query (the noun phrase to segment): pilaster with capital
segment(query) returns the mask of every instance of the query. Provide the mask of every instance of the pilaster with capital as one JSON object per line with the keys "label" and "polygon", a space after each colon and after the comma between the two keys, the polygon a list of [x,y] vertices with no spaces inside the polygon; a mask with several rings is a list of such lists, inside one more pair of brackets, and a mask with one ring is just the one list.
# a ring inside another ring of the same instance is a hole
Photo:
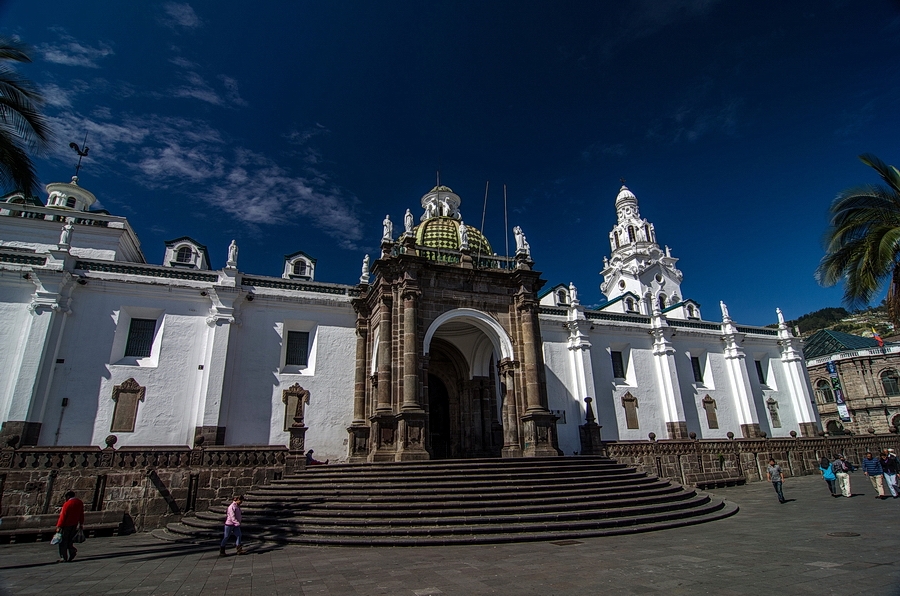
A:
{"label": "pilaster with capital", "polygon": [[576,399],[581,399],[594,393],[594,387],[593,366],[591,356],[591,343],[589,338],[590,322],[584,317],[584,307],[576,303],[569,303],[566,326],[569,332],[567,345],[571,364],[572,378],[571,383]]}
{"label": "pilaster with capital", "polygon": [[788,382],[789,393],[802,436],[807,437],[816,436],[820,428],[817,413],[811,393],[808,371],[803,358],[802,347],[802,340],[793,336],[784,319],[782,311],[779,307],[776,311],[778,322],[778,343],[781,353],[781,359]]}
{"label": "pilaster with capital", "polygon": [[678,380],[675,359],[675,351],[670,341],[673,329],[669,327],[657,306],[652,312],[650,333],[653,338],[653,346],[652,353],[658,379],[660,383],[660,397],[662,401],[662,409],[667,433],[670,439],[687,439],[688,435],[683,403]]}
{"label": "pilaster with capital", "polygon": [[501,383],[502,401],[501,409],[503,432],[503,438],[502,457],[506,458],[513,457],[522,457],[522,450],[520,439],[519,426],[520,422],[518,413],[519,409],[516,388],[516,380],[519,362],[514,360],[504,359],[497,365]]}
{"label": "pilaster with capital", "polygon": [[746,358],[741,344],[744,339],[744,335],[738,332],[737,328],[730,316],[725,303],[720,303],[723,315],[722,336],[725,362],[739,424],[744,438],[755,438],[760,436],[760,427],[759,416],[754,403],[750,379],[746,364]]}

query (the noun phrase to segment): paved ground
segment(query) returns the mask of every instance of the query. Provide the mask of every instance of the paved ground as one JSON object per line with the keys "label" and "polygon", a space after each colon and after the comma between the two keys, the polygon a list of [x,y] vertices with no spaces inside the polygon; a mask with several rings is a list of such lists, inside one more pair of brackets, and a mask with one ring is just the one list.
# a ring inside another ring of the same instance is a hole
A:
{"label": "paved ground", "polygon": [[[785,485],[786,504],[780,505],[768,482],[714,491],[717,496],[736,502],[742,510],[730,519],[686,528],[628,536],[577,540],[577,544],[530,543],[494,546],[401,548],[322,548],[249,544],[247,556],[219,558],[216,547],[164,543],[147,534],[93,539],[81,545],[75,563],[55,564],[55,548],[46,543],[0,546],[0,595],[7,596],[31,594],[204,595],[367,595],[382,594],[415,596],[497,594],[552,596],[574,594],[656,595],[853,594],[900,596],[900,499],[879,501],[861,472],[851,476],[857,497],[832,499],[824,482],[817,477],[789,478]],[[858,532],[856,537],[829,537],[832,532]]]}

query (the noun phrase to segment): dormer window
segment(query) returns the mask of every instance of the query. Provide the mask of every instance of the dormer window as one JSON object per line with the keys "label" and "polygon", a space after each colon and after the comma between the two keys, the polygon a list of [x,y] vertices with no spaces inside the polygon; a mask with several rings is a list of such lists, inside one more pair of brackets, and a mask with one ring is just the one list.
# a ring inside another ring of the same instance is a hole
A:
{"label": "dormer window", "polygon": [[635,303],[633,299],[634,298],[629,297],[625,299],[625,306],[626,312],[635,312]]}
{"label": "dormer window", "polygon": [[567,295],[565,291],[561,289],[562,290],[558,290],[557,295],[557,304],[559,305],[563,305],[567,304],[568,300],[567,299]]}
{"label": "dormer window", "polygon": [[300,251],[288,255],[285,255],[285,260],[282,278],[287,279],[294,279],[308,281],[314,280],[316,259]]}
{"label": "dormer window", "polygon": [[180,264],[191,264],[193,260],[193,253],[192,249],[188,246],[183,246],[178,249],[176,256],[176,262]]}
{"label": "dormer window", "polygon": [[207,250],[205,246],[188,237],[182,237],[170,241],[166,241],[166,250],[163,264],[168,267],[187,268],[201,270],[209,270],[209,260]]}

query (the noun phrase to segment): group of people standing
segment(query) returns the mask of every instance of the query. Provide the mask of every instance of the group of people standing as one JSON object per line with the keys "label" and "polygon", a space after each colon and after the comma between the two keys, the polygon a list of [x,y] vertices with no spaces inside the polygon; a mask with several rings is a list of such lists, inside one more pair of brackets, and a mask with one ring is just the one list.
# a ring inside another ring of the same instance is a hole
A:
{"label": "group of people standing", "polygon": [[[877,492],[876,499],[887,499],[886,486],[892,498],[900,497],[900,487],[898,487],[898,472],[900,472],[900,462],[892,449],[881,450],[880,456],[875,457],[872,452],[866,452],[865,457],[862,462],[862,469]],[[834,456],[833,462],[824,456],[820,461],[820,471],[833,497],[852,497],[849,474],[859,469],[847,461],[844,455],[839,454]]]}

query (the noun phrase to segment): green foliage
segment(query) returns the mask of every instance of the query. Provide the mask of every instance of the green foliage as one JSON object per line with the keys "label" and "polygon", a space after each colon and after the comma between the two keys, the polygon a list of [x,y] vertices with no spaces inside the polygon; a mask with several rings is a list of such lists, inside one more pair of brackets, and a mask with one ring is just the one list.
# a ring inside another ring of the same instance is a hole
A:
{"label": "green foliage", "polygon": [[888,315],[896,327],[900,322],[900,172],[894,166],[889,166],[873,155],[865,154],[860,156],[861,161],[875,170],[887,186],[868,185],[846,190],[838,194],[830,208],[832,214],[831,225],[826,234],[826,253],[816,271],[816,277],[823,286],[830,286],[844,282],[844,303],[851,307],[860,307],[868,305],[877,292],[889,281],[887,300]]}
{"label": "green foliage", "polygon": [[21,190],[27,194],[35,194],[39,191],[37,175],[30,154],[40,154],[48,148],[52,138],[50,126],[40,111],[44,102],[36,87],[10,66],[9,62],[31,62],[26,50],[22,44],[8,38],[0,37],[0,185],[9,190]]}

